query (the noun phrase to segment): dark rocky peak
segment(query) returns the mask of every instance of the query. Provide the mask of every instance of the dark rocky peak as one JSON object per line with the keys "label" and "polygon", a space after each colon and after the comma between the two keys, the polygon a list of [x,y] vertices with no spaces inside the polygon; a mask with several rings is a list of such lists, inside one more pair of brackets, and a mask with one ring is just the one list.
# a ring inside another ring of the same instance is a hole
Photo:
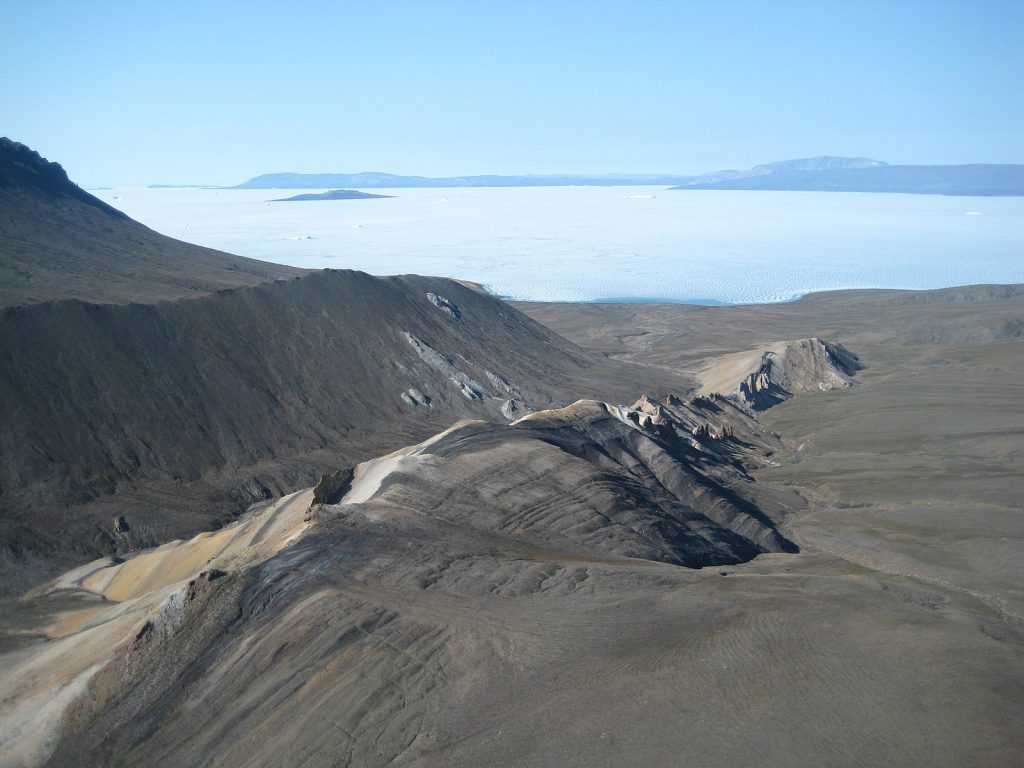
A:
{"label": "dark rocky peak", "polygon": [[125,214],[113,208],[87,192],[71,181],[63,167],[58,163],[49,161],[27,146],[6,137],[0,137],[0,190],[41,194],[51,198],[72,198],[93,206],[121,218],[127,218]]}

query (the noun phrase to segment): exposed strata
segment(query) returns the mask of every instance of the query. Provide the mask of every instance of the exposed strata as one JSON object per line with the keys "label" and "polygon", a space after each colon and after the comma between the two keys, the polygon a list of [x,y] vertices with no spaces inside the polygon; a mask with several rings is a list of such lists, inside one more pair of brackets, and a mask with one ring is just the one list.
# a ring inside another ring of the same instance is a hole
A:
{"label": "exposed strata", "polygon": [[[576,396],[634,396],[637,382],[670,378],[653,370],[649,377],[576,348],[498,299],[440,278],[377,278],[358,272],[327,271],[310,276],[175,302],[121,306],[58,302],[0,311],[0,356],[18,362],[0,369],[0,593],[15,594],[95,556],[153,545],[230,521],[251,503],[313,484],[325,470],[357,462],[427,436],[461,417],[500,418],[502,405],[511,398],[532,409],[564,403]],[[445,296],[463,312],[458,323],[425,299],[427,292]],[[115,531],[110,521],[124,515],[131,530]],[[422,342],[417,349],[403,331]]]}
{"label": "exposed strata", "polygon": [[430,302],[454,320],[461,320],[462,315],[461,310],[458,305],[442,296],[440,296],[432,292],[427,292],[426,296]]}
{"label": "exposed strata", "polygon": [[433,368],[446,376],[466,399],[480,401],[484,400],[484,388],[467,374],[455,366],[452,360],[442,355],[411,333],[404,332],[404,336],[423,361]]}
{"label": "exposed strata", "polygon": [[[386,543],[389,528],[413,526],[399,537],[414,540],[421,525],[450,541],[433,546],[434,568],[442,568],[455,552],[476,550],[486,536],[485,551],[549,552],[546,557],[593,557],[623,561],[638,559],[691,567],[741,563],[763,552],[795,552],[796,547],[778,531],[773,520],[783,511],[774,498],[762,506],[742,464],[772,450],[780,442],[739,409],[705,400],[642,400],[630,407],[588,401],[528,415],[507,426],[465,420],[421,443],[325,476],[315,487],[260,506],[234,525],[118,560],[103,559],[74,570],[32,593],[33,600],[64,593],[90,595],[102,599],[58,618],[43,630],[52,641],[30,651],[0,685],[0,698],[4,699],[1,766],[42,764],[59,738],[62,720],[83,693],[109,703],[134,685],[149,653],[168,655],[168,646],[181,646],[181,632],[199,633],[188,642],[204,644],[198,605],[222,598],[241,582],[255,583],[290,569],[295,547],[319,549],[311,573],[347,567],[342,538],[317,536],[316,531],[381,524],[382,541],[366,540],[367,553]],[[692,435],[692,423],[734,424],[748,439],[717,447]],[[304,611],[305,598],[292,587],[266,601],[260,610],[283,617]],[[226,635],[220,640],[243,653],[247,644],[266,641],[250,634],[255,625],[247,619],[239,636]],[[387,579],[402,581],[424,568],[420,562],[410,572],[398,567]],[[186,654],[173,661],[185,675],[196,661]]]}
{"label": "exposed strata", "polygon": [[814,338],[795,341],[779,342],[747,352],[732,354],[715,360],[701,371],[702,385],[700,392],[705,395],[720,394],[732,397],[756,410],[763,410],[792,397],[803,393],[847,388],[854,385],[853,376],[861,367],[858,357],[838,344]]}
{"label": "exposed strata", "polygon": [[6,670],[0,687],[4,704],[0,712],[0,767],[41,765],[52,749],[66,711],[80,695],[87,693],[89,681],[120,654],[129,653],[142,643],[172,637],[184,619],[193,600],[212,591],[214,581],[229,573],[266,560],[292,543],[310,523],[304,517],[314,497],[312,489],[287,496],[222,530],[203,533],[188,541],[175,541],[124,560],[105,558],[73,570],[31,593],[37,600],[56,593],[98,597],[98,601],[79,598],[79,609],[58,616],[43,632],[50,641]]}

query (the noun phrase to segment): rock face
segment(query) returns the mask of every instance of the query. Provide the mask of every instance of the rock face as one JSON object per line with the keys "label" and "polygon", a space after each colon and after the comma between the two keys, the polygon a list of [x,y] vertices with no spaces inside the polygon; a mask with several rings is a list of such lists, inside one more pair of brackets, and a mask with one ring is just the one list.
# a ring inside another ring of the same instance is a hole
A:
{"label": "rock face", "polygon": [[452,360],[439,353],[427,344],[412,334],[405,331],[403,335],[424,362],[436,371],[448,378],[459,392],[468,400],[482,402],[484,398],[484,387],[454,364]]}
{"label": "rock face", "polygon": [[323,475],[320,481],[313,489],[313,504],[333,504],[338,502],[350,488],[354,472],[353,468],[344,468]]}
{"label": "rock face", "polygon": [[533,412],[533,410],[516,399],[512,398],[505,401],[501,407],[501,412],[504,417],[510,421],[513,421],[521,417]]}
{"label": "rock face", "polygon": [[411,407],[416,408],[422,407],[426,408],[430,408],[431,402],[431,398],[414,386],[399,394],[402,401]]}
{"label": "rock face", "polygon": [[454,303],[443,297],[428,291],[426,295],[428,300],[454,320],[461,320],[461,309]]}
{"label": "rock face", "polygon": [[751,352],[725,356],[704,369],[701,393],[729,395],[755,410],[764,410],[794,396],[808,392],[833,390],[853,386],[855,372],[861,369],[858,357],[840,345],[814,338],[778,343]]}

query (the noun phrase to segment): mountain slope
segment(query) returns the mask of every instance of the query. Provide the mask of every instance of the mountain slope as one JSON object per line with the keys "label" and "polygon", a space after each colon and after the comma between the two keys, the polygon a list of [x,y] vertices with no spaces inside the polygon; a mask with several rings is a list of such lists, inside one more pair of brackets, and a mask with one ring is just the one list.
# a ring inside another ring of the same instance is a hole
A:
{"label": "mountain slope", "polygon": [[305,274],[303,270],[240,257],[180,242],[151,231],[76,186],[57,163],[50,163],[22,144],[0,137],[0,307],[72,298],[97,302],[146,302],[198,295],[225,288],[243,286]]}
{"label": "mountain slope", "polygon": [[97,305],[67,300],[0,311],[0,357],[13,363],[0,368],[0,540],[0,562],[6,583],[31,584],[32,563],[51,569],[104,553],[154,544],[223,522],[255,500],[293,490],[327,467],[356,461],[422,437],[460,417],[473,416],[502,421],[584,396],[632,397],[639,378],[658,391],[687,388],[687,380],[660,371],[632,368],[580,350],[498,299],[450,280],[412,277],[376,278],[362,273],[330,271],[192,299],[151,305]]}
{"label": "mountain slope", "polygon": [[[317,504],[313,488],[287,497],[222,530],[138,554],[122,562],[99,560],[36,592],[36,599],[80,599],[79,621],[51,628],[52,644],[29,643],[25,660],[2,686],[2,750],[12,760],[33,765],[46,756],[72,699],[54,691],[95,687],[67,717],[76,752],[56,759],[110,765],[144,750],[152,760],[200,763],[211,736],[230,733],[217,749],[217,762],[235,763],[234,751],[257,745],[273,754],[275,765],[325,764],[347,749],[360,764],[395,756],[412,735],[405,732],[433,697],[470,671],[443,648],[459,636],[434,629],[426,635],[397,616],[419,601],[439,621],[462,623],[457,604],[465,590],[491,592],[491,611],[512,599],[587,589],[590,567],[646,568],[662,563],[694,567],[743,563],[764,552],[797,551],[774,527],[783,500],[799,502],[794,494],[760,488],[747,476],[742,463],[758,464],[782,444],[740,410],[703,398],[692,402],[643,400],[631,409],[589,400],[526,417],[509,426],[466,420],[419,444],[357,466],[345,495],[335,504]],[[398,650],[364,666],[339,643],[351,621],[356,637],[379,639]],[[231,662],[272,651],[281,640],[263,621],[275,615],[293,636],[271,667]],[[261,693],[264,674],[281,681],[296,676],[304,681],[281,696]],[[358,606],[372,590],[391,607],[376,620]],[[186,693],[189,684],[211,660],[210,674],[225,683]],[[692,426],[710,421],[739,437],[693,437]],[[373,693],[374,685],[356,681],[367,674],[390,681],[400,689]],[[295,720],[286,737],[258,724],[269,720]],[[327,632],[305,629],[332,614],[345,619]],[[323,731],[320,719],[332,710],[344,725]],[[460,640],[475,654],[484,651],[469,633]],[[241,614],[232,606],[240,586],[246,594]],[[364,694],[376,698],[369,711],[359,713]],[[406,626],[412,646],[390,633]],[[226,694],[240,704],[209,706]],[[205,722],[200,726],[185,712],[199,709]],[[379,726],[398,732],[380,743]],[[181,709],[174,701],[185,694],[193,703]],[[410,709],[387,725],[399,704]],[[317,674],[321,659],[336,669]],[[159,735],[143,724],[160,721]],[[309,706],[317,716],[299,716]]]}
{"label": "mountain slope", "polygon": [[[15,623],[26,632],[6,658],[19,662],[0,682],[0,765],[296,766],[679,765],[681,755],[699,765],[807,766],[852,764],[1007,765],[1019,751],[1020,630],[970,596],[940,585],[878,571],[817,551],[795,553],[775,527],[780,510],[796,511],[792,525],[816,511],[790,489],[752,480],[743,467],[770,466],[781,441],[726,401],[641,400],[632,409],[587,401],[504,425],[462,421],[427,441],[357,466],[338,504],[317,504],[315,488],[257,508],[232,527],[118,561],[101,560],[66,575],[20,603]],[[878,707],[907,699],[931,706]]]}
{"label": "mountain slope", "polygon": [[[62,568],[100,555],[159,543],[229,521],[254,500],[280,495],[310,482],[325,468],[353,463],[427,435],[458,417],[475,416],[503,421],[584,396],[634,396],[638,372],[578,349],[494,298],[453,281],[411,277],[379,279],[355,272],[309,273],[198,248],[152,232],[75,186],[62,169],[20,144],[0,139],[0,306],[0,400],[0,595],[20,592]],[[657,391],[686,388],[688,379],[649,370],[641,377]]]}

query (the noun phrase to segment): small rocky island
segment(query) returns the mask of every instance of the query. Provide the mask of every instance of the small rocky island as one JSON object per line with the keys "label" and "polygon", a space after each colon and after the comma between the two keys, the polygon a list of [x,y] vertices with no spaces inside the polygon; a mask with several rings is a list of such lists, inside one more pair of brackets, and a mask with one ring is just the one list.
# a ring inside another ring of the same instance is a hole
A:
{"label": "small rocky island", "polygon": [[389,198],[395,196],[377,194],[345,189],[339,189],[337,190],[331,190],[321,193],[309,193],[296,195],[291,197],[273,200],[271,202],[338,200],[363,199],[382,198]]}

